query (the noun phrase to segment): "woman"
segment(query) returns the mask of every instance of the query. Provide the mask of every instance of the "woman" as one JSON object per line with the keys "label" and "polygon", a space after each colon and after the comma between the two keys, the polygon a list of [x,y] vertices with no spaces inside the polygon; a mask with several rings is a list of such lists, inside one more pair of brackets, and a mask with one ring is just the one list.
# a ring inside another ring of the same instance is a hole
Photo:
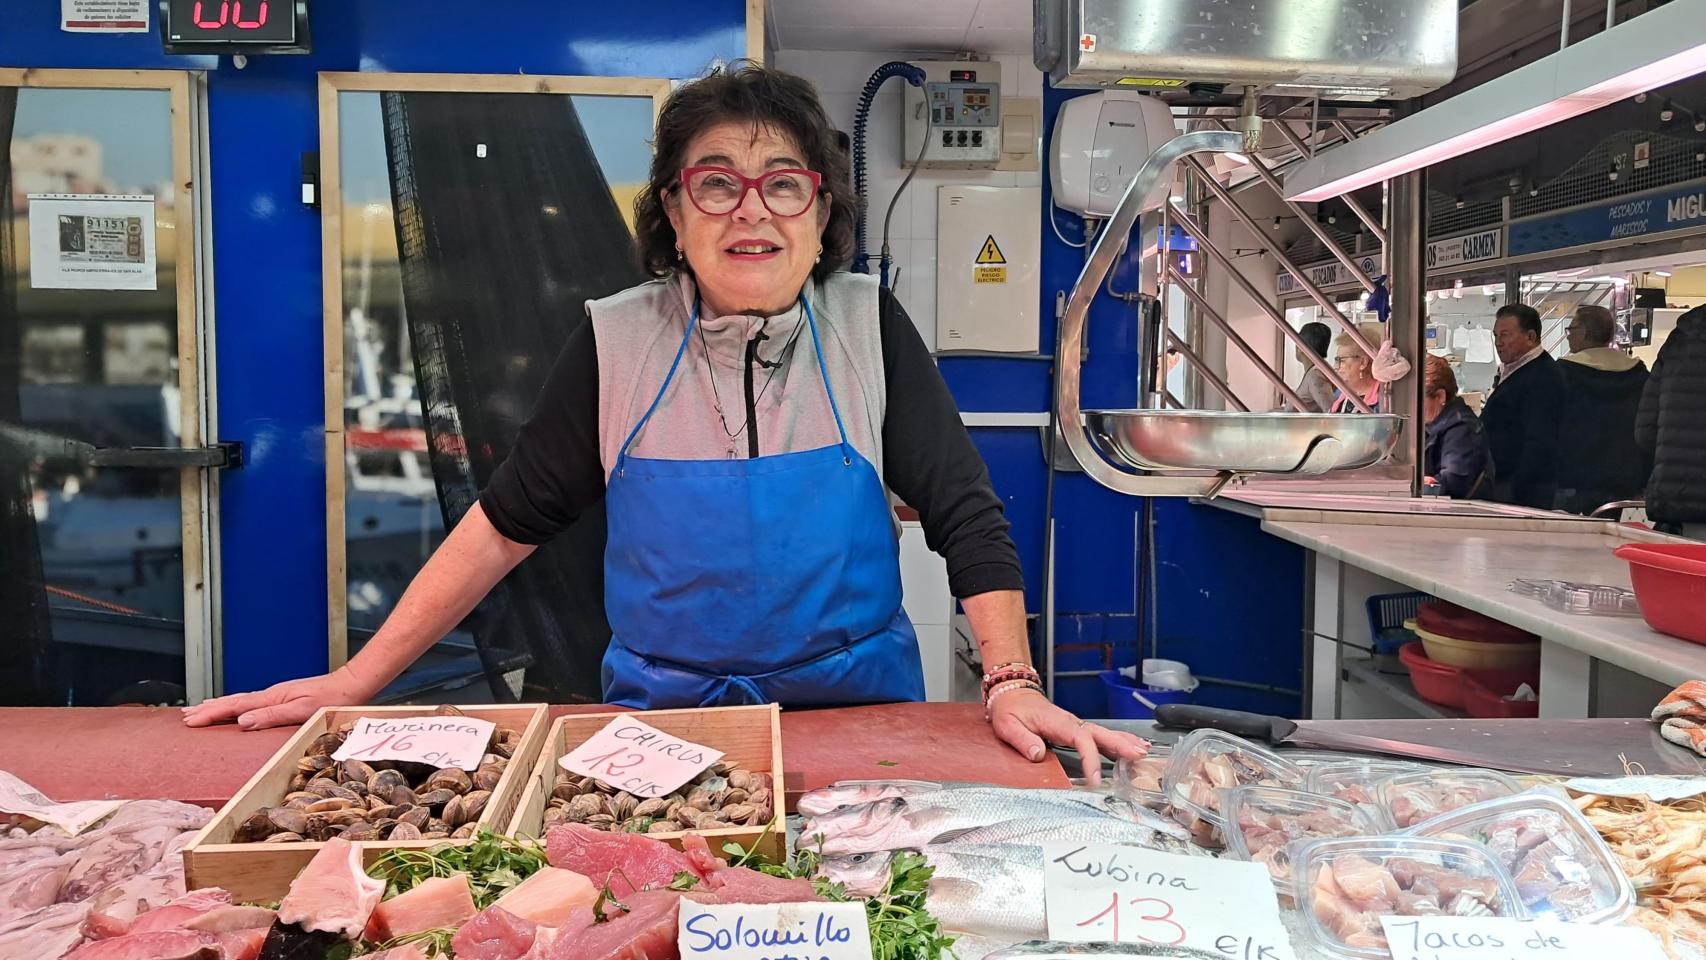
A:
{"label": "woman", "polygon": [[[1380,401],[1381,383],[1375,376],[1374,360],[1349,333],[1341,333],[1333,342],[1332,364],[1339,375],[1371,409],[1377,408]],[[1350,398],[1339,391],[1329,408],[1330,413],[1356,413],[1357,409]],[[1371,343],[1380,343],[1382,335],[1377,325],[1365,325],[1358,328]],[[1374,327],[1371,337],[1369,329]]]}
{"label": "woman", "polygon": [[1308,353],[1301,347],[1296,348],[1296,358],[1306,368],[1296,392],[1304,402],[1303,412],[1319,413],[1328,411],[1333,404],[1335,391],[1333,385],[1322,370],[1313,364],[1311,356],[1325,360],[1330,346],[1331,332],[1327,324],[1316,320],[1303,325],[1298,334],[1308,346]]}
{"label": "woman", "polygon": [[1493,467],[1483,425],[1459,394],[1456,379],[1449,361],[1430,353],[1425,358],[1423,408],[1426,435],[1425,458],[1425,482],[1444,496],[1456,499],[1471,499],[1490,488]]}
{"label": "woman", "polygon": [[748,65],[712,75],[674,92],[658,118],[650,179],[636,201],[636,244],[653,281],[588,304],[589,321],[573,333],[511,455],[359,655],[334,673],[188,707],[185,722],[197,726],[234,718],[246,729],[300,722],[321,705],[366,702],[466,615],[509,570],[603,496],[608,513],[605,606],[614,633],[601,670],[605,701],[640,708],[775,702],[804,705],[923,700],[917,639],[902,609],[896,533],[887,491],[919,510],[929,543],[942,554],[986,664],[985,705],[996,735],[1034,761],[1044,758],[1045,741],[1115,756],[1142,756],[1143,740],[1083,723],[1048,700],[1028,659],[1022,576],[999,499],[922,341],[900,305],[870,278],[838,272],[851,256],[857,203],[834,129],[807,81]]}

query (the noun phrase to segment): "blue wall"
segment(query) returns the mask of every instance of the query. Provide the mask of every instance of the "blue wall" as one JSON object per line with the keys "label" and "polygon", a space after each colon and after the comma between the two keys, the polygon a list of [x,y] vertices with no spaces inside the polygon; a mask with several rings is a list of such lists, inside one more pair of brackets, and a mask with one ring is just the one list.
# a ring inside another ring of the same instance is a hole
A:
{"label": "blue wall", "polygon": [[577,0],[518,0],[481,4],[436,0],[322,0],[313,4],[312,55],[252,58],[241,71],[226,58],[164,56],[157,32],[106,36],[60,32],[58,0],[4,0],[0,16],[0,64],[21,67],[207,69],[216,309],[219,438],[246,443],[249,463],[222,478],[221,498],[225,687],[233,692],[322,671],[326,665],[326,598],[320,217],[299,202],[301,154],[318,150],[317,72],[366,71],[688,77],[701,73],[713,58],[734,59],[745,55],[745,4],[740,0],[681,0],[641,17],[622,4]]}

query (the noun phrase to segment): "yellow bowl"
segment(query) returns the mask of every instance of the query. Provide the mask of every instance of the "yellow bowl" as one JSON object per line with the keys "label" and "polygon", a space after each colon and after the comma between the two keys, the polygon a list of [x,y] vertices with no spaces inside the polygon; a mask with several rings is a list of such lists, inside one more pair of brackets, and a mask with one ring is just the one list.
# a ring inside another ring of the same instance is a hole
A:
{"label": "yellow bowl", "polygon": [[1537,666],[1540,654],[1539,641],[1499,643],[1451,638],[1419,628],[1413,618],[1405,622],[1405,626],[1420,638],[1430,659],[1441,664],[1476,669],[1525,669]]}

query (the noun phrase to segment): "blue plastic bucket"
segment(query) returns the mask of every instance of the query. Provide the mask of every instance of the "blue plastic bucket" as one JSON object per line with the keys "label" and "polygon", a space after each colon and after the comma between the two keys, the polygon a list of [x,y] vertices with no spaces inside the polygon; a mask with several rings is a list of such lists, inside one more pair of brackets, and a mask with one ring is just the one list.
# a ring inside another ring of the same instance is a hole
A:
{"label": "blue plastic bucket", "polygon": [[1146,687],[1113,669],[1099,674],[1106,690],[1108,717],[1114,719],[1154,719],[1150,708],[1135,698],[1132,693],[1137,692],[1155,704],[1189,702],[1190,694],[1184,691],[1155,689]]}

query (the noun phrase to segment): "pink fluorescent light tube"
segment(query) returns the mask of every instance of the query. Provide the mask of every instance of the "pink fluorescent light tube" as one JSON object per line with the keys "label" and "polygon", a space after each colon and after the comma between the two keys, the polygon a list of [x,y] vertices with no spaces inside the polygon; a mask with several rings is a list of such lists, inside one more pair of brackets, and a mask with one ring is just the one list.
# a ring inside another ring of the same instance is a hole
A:
{"label": "pink fluorescent light tube", "polygon": [[1285,178],[1285,199],[1300,202],[1319,202],[1581,115],[1624,98],[1706,72],[1706,0],[1677,0],[1396,122],[1355,141],[1326,150],[1300,165]]}

